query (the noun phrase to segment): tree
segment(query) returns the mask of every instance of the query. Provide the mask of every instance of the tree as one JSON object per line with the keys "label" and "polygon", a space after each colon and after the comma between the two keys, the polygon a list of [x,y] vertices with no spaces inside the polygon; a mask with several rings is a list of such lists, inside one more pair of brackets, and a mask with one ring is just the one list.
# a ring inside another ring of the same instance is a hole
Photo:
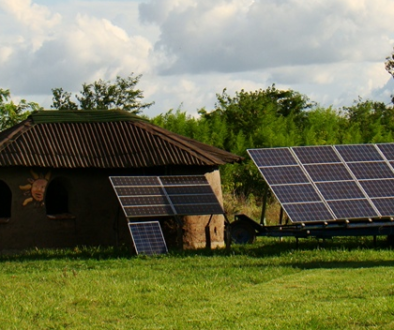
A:
{"label": "tree", "polygon": [[32,111],[37,111],[42,109],[37,103],[33,102],[28,102],[23,99],[17,104],[10,100],[11,96],[9,89],[5,90],[0,88],[0,131],[11,127],[26,119]]}
{"label": "tree", "polygon": [[[391,55],[386,58],[385,67],[389,74],[394,78],[394,47],[393,49],[393,53],[392,51]],[[394,102],[394,95],[391,95],[391,100],[393,104]]]}
{"label": "tree", "polygon": [[150,107],[155,102],[147,103],[142,103],[143,93],[140,89],[134,89],[143,75],[134,76],[133,73],[126,78],[123,78],[117,75],[115,82],[105,81],[101,79],[90,84],[83,83],[80,95],[76,95],[76,98],[79,104],[71,100],[71,93],[64,91],[63,88],[58,88],[52,89],[53,96],[51,108],[62,110],[78,110],[79,107],[82,110],[102,110],[119,109],[132,112],[132,113],[136,114],[140,113],[143,109]]}

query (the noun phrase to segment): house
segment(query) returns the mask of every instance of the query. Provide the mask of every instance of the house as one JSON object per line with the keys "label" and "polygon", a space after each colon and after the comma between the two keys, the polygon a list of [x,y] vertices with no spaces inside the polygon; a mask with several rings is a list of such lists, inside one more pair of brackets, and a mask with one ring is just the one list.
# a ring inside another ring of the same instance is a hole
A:
{"label": "house", "polygon": [[[236,155],[162,129],[137,116],[118,110],[105,111],[41,111],[33,113],[28,119],[0,133],[0,251],[13,249],[71,247],[79,245],[94,246],[111,246],[119,244],[132,244],[127,227],[127,222],[109,180],[110,176],[205,174],[219,200],[222,200],[218,165],[239,162],[242,158]],[[184,217],[183,222],[183,247],[188,248],[197,248],[205,246],[205,226],[209,215]],[[223,245],[223,215],[215,216],[211,222],[211,243],[214,248]],[[166,222],[167,234],[171,233],[171,225]]]}

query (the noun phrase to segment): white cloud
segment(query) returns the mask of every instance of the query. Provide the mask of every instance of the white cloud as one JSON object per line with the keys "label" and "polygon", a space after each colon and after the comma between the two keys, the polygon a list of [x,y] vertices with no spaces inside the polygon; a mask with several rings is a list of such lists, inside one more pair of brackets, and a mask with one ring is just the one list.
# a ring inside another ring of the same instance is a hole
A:
{"label": "white cloud", "polygon": [[250,90],[264,89],[274,83],[279,88],[290,88],[304,94],[323,105],[340,105],[349,104],[360,95],[364,98],[376,97],[389,99],[391,85],[386,83],[390,77],[384,69],[384,60],[390,53],[394,44],[393,7],[390,0],[277,0],[139,0],[133,1],[83,0],[0,0],[0,57],[1,87],[10,89],[13,95],[35,101],[43,100],[44,106],[49,107],[51,88],[60,87],[74,93],[80,91],[82,83],[102,79],[112,79],[119,75],[126,76],[132,72],[143,75],[139,88],[143,90],[147,102],[157,102],[152,108],[145,111],[146,115],[154,115],[182,105],[182,109],[191,113],[202,107],[213,109],[217,94],[225,88],[231,94],[241,89]]}

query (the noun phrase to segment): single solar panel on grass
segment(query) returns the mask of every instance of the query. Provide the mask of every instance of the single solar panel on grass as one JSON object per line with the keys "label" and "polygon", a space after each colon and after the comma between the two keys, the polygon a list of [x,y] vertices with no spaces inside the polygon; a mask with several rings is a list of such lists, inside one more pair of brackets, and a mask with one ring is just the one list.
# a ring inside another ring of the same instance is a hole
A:
{"label": "single solar panel on grass", "polygon": [[159,221],[151,221],[149,222],[129,222],[128,225],[132,238],[135,249],[137,254],[153,255],[164,254],[168,252],[165,240],[162,231]]}

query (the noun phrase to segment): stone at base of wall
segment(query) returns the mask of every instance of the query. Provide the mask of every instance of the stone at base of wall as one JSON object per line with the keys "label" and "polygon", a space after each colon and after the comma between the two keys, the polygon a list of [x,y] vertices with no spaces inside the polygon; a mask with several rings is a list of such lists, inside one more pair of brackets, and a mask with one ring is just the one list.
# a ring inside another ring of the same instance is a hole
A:
{"label": "stone at base of wall", "polygon": [[[200,249],[206,248],[206,244],[205,242],[202,242],[198,243],[190,243],[186,245],[182,246],[185,250]],[[211,249],[214,249],[225,248],[225,243],[223,242],[211,242]]]}

